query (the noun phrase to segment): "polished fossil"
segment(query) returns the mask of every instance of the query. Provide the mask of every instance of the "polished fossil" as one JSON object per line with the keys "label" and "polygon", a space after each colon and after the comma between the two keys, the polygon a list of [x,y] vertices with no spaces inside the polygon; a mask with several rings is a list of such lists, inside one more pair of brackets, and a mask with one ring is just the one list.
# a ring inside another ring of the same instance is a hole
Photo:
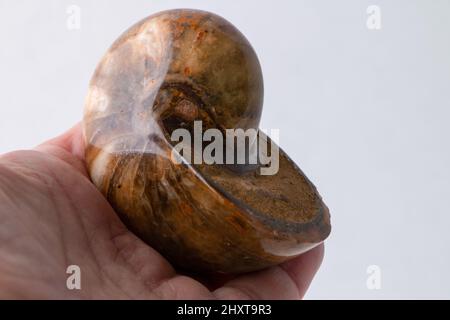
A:
{"label": "polished fossil", "polygon": [[211,13],[194,10],[170,10],[153,15],[134,25],[115,42],[100,62],[91,81],[86,101],[83,125],[86,144],[86,160],[91,179],[112,205],[128,228],[157,250],[178,267],[196,271],[220,273],[238,273],[256,270],[278,264],[310,249],[323,241],[330,232],[329,213],[315,187],[281,149],[279,156],[279,171],[274,175],[258,175],[260,165],[192,164],[176,161],[173,156],[174,143],[170,138],[176,128],[192,130],[194,121],[202,121],[202,131],[213,128],[223,131],[230,128],[257,129],[261,115],[263,100],[263,83],[260,65],[254,50],[244,36],[226,20]]}

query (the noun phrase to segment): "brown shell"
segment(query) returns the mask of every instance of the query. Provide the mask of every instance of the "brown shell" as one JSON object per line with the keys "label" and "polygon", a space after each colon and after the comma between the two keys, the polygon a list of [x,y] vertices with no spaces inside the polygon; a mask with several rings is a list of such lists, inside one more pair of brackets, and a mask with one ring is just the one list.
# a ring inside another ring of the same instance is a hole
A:
{"label": "brown shell", "polygon": [[[251,172],[234,172],[218,165],[206,166],[175,163],[171,156],[173,146],[169,139],[172,130],[181,126],[189,127],[194,120],[202,120],[206,128],[258,128],[264,95],[261,68],[253,49],[243,35],[227,21],[213,14],[195,10],[170,10],[151,16],[132,27],[115,42],[100,63],[92,79],[85,107],[84,126],[87,165],[92,179],[130,229],[179,267],[199,271],[234,273],[252,271],[280,263],[313,247],[325,239],[330,231],[329,214],[315,188],[284,152],[280,151],[280,171],[274,176],[258,176]],[[271,213],[263,208],[277,208]]]}

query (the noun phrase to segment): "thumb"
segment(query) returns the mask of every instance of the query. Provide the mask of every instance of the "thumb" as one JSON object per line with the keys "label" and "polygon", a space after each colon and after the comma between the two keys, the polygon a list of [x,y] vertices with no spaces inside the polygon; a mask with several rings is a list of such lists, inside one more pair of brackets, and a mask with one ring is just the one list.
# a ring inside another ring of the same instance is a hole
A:
{"label": "thumb", "polygon": [[64,133],[41,144],[34,148],[35,150],[52,155],[66,162],[82,173],[87,176],[87,173],[84,162],[84,141],[81,123],[80,122]]}

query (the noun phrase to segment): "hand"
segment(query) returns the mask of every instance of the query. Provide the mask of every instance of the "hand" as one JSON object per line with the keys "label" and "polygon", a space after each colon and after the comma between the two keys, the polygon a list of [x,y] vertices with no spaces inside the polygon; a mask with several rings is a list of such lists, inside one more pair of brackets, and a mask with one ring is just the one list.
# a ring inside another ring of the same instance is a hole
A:
{"label": "hand", "polygon": [[[156,299],[291,299],[302,298],[321,263],[324,249],[322,245],[291,261],[266,270],[240,276],[224,282],[213,288],[187,276],[181,275],[157,252],[128,231],[106,200],[90,181],[84,165],[84,148],[80,126],[78,125],[63,135],[47,142],[30,151],[17,151],[0,156],[0,298],[61,299],[70,298],[119,299],[123,298]],[[67,276],[66,270],[69,265],[78,265],[81,270],[81,290],[69,290],[66,285]]]}

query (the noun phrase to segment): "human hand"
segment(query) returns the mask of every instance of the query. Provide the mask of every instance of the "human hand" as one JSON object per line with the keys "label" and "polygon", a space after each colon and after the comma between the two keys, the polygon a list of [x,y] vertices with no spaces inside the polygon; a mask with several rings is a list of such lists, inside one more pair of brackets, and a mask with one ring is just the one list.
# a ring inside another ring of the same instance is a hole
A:
{"label": "human hand", "polygon": [[[35,150],[17,151],[0,156],[0,298],[25,299],[62,299],[71,298],[94,299],[295,299],[303,297],[323,258],[323,245],[279,266],[257,272],[242,275],[230,280],[212,279],[216,285],[180,274],[157,252],[128,231],[104,197],[90,181],[84,165],[84,149],[81,128],[79,124],[66,133],[39,146]],[[81,290],[69,290],[66,285],[66,270],[69,265],[78,265],[81,270]]]}

